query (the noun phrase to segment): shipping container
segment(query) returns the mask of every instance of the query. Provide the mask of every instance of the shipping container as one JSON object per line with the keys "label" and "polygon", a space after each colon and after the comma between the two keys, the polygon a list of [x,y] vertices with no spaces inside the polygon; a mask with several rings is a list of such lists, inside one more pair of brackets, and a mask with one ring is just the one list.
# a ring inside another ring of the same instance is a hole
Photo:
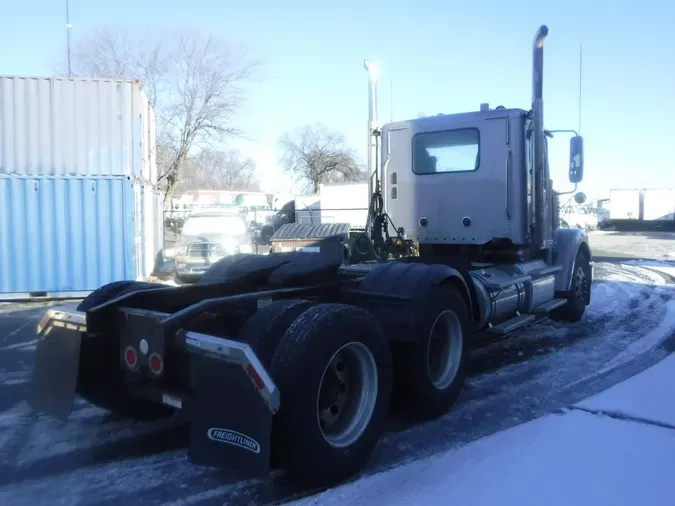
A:
{"label": "shipping container", "polygon": [[81,79],[42,77],[22,77],[0,76],[0,174],[30,176],[126,176],[152,184],[157,182],[155,123],[155,115],[139,80]]}
{"label": "shipping container", "polygon": [[610,220],[636,220],[641,218],[641,191],[638,189],[612,189],[610,192]]}
{"label": "shipping container", "polygon": [[320,193],[321,223],[346,223],[350,224],[352,229],[365,228],[368,217],[369,198],[367,181],[362,183],[349,183],[320,185]]}
{"label": "shipping container", "polygon": [[58,297],[79,296],[112,281],[142,279],[151,274],[163,245],[162,206],[161,194],[152,186],[126,177],[37,177],[0,175],[0,299],[19,299],[37,296]]}
{"label": "shipping container", "polygon": [[671,221],[675,219],[675,190],[671,189],[645,189],[643,193],[643,220],[666,220]]}

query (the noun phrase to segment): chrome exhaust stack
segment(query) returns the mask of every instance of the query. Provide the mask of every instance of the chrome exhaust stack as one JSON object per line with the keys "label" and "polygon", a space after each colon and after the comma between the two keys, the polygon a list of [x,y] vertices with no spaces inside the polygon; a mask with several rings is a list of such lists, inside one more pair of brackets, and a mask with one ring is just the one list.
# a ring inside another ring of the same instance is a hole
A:
{"label": "chrome exhaust stack", "polygon": [[534,235],[532,247],[535,252],[542,249],[549,235],[546,230],[547,225],[546,214],[545,190],[548,183],[548,175],[546,174],[544,116],[543,109],[543,73],[544,43],[549,31],[547,25],[542,25],[537,31],[534,38],[533,47],[532,90],[533,137],[534,181],[534,200],[533,204],[535,211]]}
{"label": "chrome exhaust stack", "polygon": [[[377,120],[377,82],[379,75],[379,68],[374,64],[368,60],[364,60],[364,67],[368,74],[369,93],[368,96],[368,151],[367,160],[368,182],[368,189],[371,200],[376,193],[380,191],[380,178],[378,157],[379,134]],[[372,229],[372,219],[375,217],[369,216],[366,233],[370,233]]]}

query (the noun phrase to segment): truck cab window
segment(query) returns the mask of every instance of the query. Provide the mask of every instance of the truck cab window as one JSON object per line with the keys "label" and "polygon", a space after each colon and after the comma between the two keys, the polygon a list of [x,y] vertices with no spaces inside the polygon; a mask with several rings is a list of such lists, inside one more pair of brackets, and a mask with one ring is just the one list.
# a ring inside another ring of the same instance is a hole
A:
{"label": "truck cab window", "polygon": [[480,137],[479,130],[475,128],[467,128],[454,130],[420,133],[413,138],[413,173],[418,174],[427,174],[476,171],[480,163]]}

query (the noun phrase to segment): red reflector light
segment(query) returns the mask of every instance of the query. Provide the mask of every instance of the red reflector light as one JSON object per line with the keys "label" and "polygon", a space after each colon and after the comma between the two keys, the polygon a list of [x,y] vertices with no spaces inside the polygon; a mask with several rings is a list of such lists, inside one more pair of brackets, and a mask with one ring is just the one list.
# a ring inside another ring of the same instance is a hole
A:
{"label": "red reflector light", "polygon": [[255,369],[251,364],[250,364],[246,366],[246,370],[249,376],[253,381],[255,385],[258,389],[262,389],[266,386],[265,385],[262,379],[258,373]]}
{"label": "red reflector light", "polygon": [[136,366],[137,362],[137,354],[134,348],[130,347],[126,347],[124,354],[124,357],[126,364],[129,368],[132,368]]}
{"label": "red reflector light", "polygon": [[161,356],[156,353],[152,353],[149,359],[149,365],[151,372],[157,375],[161,374],[163,370],[163,361]]}

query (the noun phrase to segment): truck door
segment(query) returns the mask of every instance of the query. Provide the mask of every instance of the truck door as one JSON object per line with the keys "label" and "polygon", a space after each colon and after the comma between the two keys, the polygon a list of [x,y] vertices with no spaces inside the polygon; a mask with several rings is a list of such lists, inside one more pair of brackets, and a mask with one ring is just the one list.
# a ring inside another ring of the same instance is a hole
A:
{"label": "truck door", "polygon": [[468,115],[466,119],[454,117],[451,125],[438,120],[433,127],[421,125],[416,131],[401,133],[390,131],[388,192],[388,212],[397,227],[404,227],[409,238],[414,238],[424,243],[449,244],[483,244],[497,237],[511,237],[508,208],[513,207],[513,179],[511,171],[515,171],[517,166],[510,150],[509,123],[508,113],[491,117]]}

